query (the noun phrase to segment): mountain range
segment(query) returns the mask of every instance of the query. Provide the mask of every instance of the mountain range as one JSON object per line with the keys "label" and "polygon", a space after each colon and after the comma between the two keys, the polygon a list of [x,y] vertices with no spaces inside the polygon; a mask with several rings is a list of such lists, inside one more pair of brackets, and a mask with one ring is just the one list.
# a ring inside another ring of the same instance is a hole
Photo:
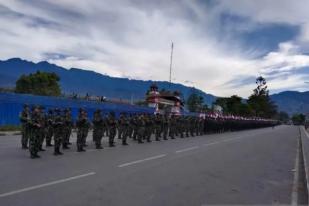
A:
{"label": "mountain range", "polygon": [[[170,83],[166,81],[152,81],[134,80],[126,78],[119,78],[101,74],[91,71],[75,68],[67,69],[45,61],[35,63],[17,58],[13,58],[4,61],[0,61],[0,87],[5,88],[13,88],[17,79],[23,74],[33,73],[37,71],[54,72],[60,76],[60,83],[62,91],[67,94],[76,93],[82,95],[86,94],[104,96],[110,98],[141,100],[145,98],[145,94],[151,84],[156,83],[159,89],[163,89],[175,91],[180,91],[185,99],[193,92],[199,93],[204,99],[205,102],[210,106],[217,97],[198,89],[175,83]],[[297,113],[309,113],[309,92],[286,91],[277,94],[271,95],[272,100],[277,104],[280,111],[284,111],[290,114]]]}

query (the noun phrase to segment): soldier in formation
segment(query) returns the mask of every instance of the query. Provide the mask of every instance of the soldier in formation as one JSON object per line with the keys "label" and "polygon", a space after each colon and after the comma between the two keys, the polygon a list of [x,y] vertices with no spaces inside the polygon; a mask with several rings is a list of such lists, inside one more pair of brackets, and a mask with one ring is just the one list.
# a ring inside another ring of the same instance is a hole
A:
{"label": "soldier in formation", "polygon": [[278,122],[270,120],[257,119],[228,116],[209,115],[205,117],[188,116],[164,115],[158,114],[154,115],[148,114],[129,114],[122,113],[117,120],[115,112],[110,112],[108,116],[104,116],[101,110],[97,109],[93,114],[92,122],[88,118],[87,110],[80,108],[75,125],[73,119],[70,107],[62,110],[58,108],[54,109],[49,109],[46,115],[43,107],[37,106],[33,106],[31,111],[29,105],[24,105],[22,112],[20,114],[20,118],[22,129],[22,133],[21,144],[23,149],[29,148],[30,158],[39,158],[38,152],[45,151],[43,148],[44,139],[46,143],[46,147],[54,146],[54,155],[62,155],[61,149],[70,149],[70,138],[73,128],[76,128],[77,138],[76,143],[78,152],[84,152],[87,145],[86,141],[90,128],[93,128],[92,136],[96,149],[103,149],[102,140],[104,136],[108,136],[108,143],[110,147],[115,147],[115,138],[118,132],[118,138],[122,140],[122,145],[128,145],[128,137],[140,144],[146,142],[152,142],[152,138],[157,141],[179,138],[192,137],[199,136],[211,133],[216,133],[274,126]]}

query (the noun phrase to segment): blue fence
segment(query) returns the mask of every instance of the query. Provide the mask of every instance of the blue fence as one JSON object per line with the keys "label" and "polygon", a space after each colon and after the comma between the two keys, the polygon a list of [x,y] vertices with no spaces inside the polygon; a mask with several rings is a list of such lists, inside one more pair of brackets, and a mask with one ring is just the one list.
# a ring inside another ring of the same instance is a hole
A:
{"label": "blue fence", "polygon": [[93,112],[97,109],[101,109],[103,112],[103,114],[107,114],[112,111],[118,116],[122,112],[126,112],[127,114],[140,113],[154,113],[154,108],[145,107],[123,104],[108,103],[87,101],[83,100],[79,100],[63,98],[51,97],[39,96],[19,94],[9,93],[0,93],[0,126],[5,125],[20,125],[19,115],[22,110],[24,104],[35,105],[43,105],[46,109],[61,108],[72,108],[72,114],[74,119],[76,119],[78,113],[78,109],[82,107],[86,109],[91,119]]}

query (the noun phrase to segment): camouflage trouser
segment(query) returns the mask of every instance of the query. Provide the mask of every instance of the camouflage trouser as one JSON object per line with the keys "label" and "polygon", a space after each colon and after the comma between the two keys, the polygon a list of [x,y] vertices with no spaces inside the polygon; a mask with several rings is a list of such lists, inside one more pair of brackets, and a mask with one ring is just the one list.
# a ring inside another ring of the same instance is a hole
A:
{"label": "camouflage trouser", "polygon": [[145,127],[139,127],[137,132],[137,136],[138,142],[142,142],[143,138],[144,140],[145,131]]}
{"label": "camouflage trouser", "polygon": [[159,140],[161,136],[161,126],[160,125],[156,125],[155,128],[155,134],[156,140]]}
{"label": "camouflage trouser", "polygon": [[69,144],[71,132],[72,132],[72,128],[70,127],[65,127],[64,130],[64,134],[63,138],[64,138],[62,142],[63,146],[67,146]]}
{"label": "camouflage trouser", "polygon": [[138,128],[139,127],[135,126],[133,128],[133,135],[132,136],[133,140],[136,140],[138,135]]}
{"label": "camouflage trouser", "polygon": [[119,126],[118,129],[118,139],[121,139],[123,134],[123,126]]}
{"label": "camouflage trouser", "polygon": [[194,125],[190,125],[190,134],[193,138],[195,136],[194,131],[195,133]]}
{"label": "camouflage trouser", "polygon": [[132,138],[133,132],[133,128],[134,127],[130,126],[128,128],[128,137],[131,138]]}
{"label": "camouflage trouser", "polygon": [[41,128],[39,132],[39,137],[40,135],[39,141],[39,145],[41,149],[42,147],[45,139],[46,133],[46,129],[45,128]]}
{"label": "camouflage trouser", "polygon": [[82,134],[82,140],[84,147],[86,145],[86,141],[88,134],[88,128],[84,128]]}
{"label": "camouflage trouser", "polygon": [[114,144],[114,139],[116,135],[116,128],[114,127],[112,128],[110,128],[109,133],[109,144],[112,145]]}
{"label": "camouflage trouser", "polygon": [[187,138],[188,136],[189,138],[190,128],[187,124],[185,127],[185,134]]}
{"label": "camouflage trouser", "polygon": [[30,139],[29,135],[30,137],[30,130],[29,126],[28,126],[24,124],[22,124],[22,134],[21,143],[23,148],[24,148],[28,147],[29,137]]}
{"label": "camouflage trouser", "polygon": [[37,155],[38,151],[39,151],[40,143],[40,129],[32,129],[30,133],[29,144],[29,150],[31,155]]}
{"label": "camouflage trouser", "polygon": [[101,128],[94,128],[93,131],[93,139],[95,143],[96,147],[97,147],[101,146],[101,142],[104,132],[105,131]]}
{"label": "camouflage trouser", "polygon": [[49,125],[47,129],[46,140],[46,144],[49,145],[51,144],[53,133],[53,128],[50,126]]}
{"label": "camouflage trouser", "polygon": [[168,125],[163,125],[162,129],[163,135],[163,139],[167,139],[168,131]]}
{"label": "camouflage trouser", "polygon": [[103,136],[109,136],[109,132],[108,127],[103,127]]}
{"label": "camouflage trouser", "polygon": [[64,131],[63,133],[63,128],[57,128],[56,130],[55,128],[54,135],[54,149],[56,153],[58,151],[59,152],[61,144],[63,141]]}
{"label": "camouflage trouser", "polygon": [[124,126],[123,129],[122,138],[122,142],[123,144],[127,142],[127,139],[129,136],[130,129],[129,126]]}
{"label": "camouflage trouser", "polygon": [[86,144],[86,140],[88,133],[88,129],[82,128],[78,128],[77,135],[77,149],[79,150],[84,148],[82,147]]}
{"label": "camouflage trouser", "polygon": [[170,126],[169,136],[173,139],[175,138],[175,130],[176,130],[175,126]]}
{"label": "camouflage trouser", "polygon": [[152,130],[152,126],[146,126],[145,130],[144,131],[144,137],[143,138],[148,140],[146,141],[150,141],[151,140]]}

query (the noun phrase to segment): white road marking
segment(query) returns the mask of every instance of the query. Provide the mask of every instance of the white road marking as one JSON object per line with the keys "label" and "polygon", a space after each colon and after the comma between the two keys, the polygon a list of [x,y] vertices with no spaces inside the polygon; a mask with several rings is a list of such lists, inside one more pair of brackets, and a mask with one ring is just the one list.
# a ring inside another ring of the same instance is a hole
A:
{"label": "white road marking", "polygon": [[92,172],[88,173],[80,175],[67,178],[54,181],[42,184],[29,187],[21,189],[8,192],[0,194],[0,198],[9,196],[24,192],[25,192],[38,189],[49,186],[53,185],[70,181],[78,179],[89,176],[96,174],[95,172]]}
{"label": "white road marking", "polygon": [[232,138],[220,141],[217,141],[209,143],[203,144],[203,146],[209,146],[222,143],[225,142],[233,141],[234,140],[243,138],[245,137],[235,137],[237,138]]}
{"label": "white road marking", "polygon": [[121,167],[119,168],[129,166],[135,164],[136,164],[147,161],[161,158],[166,156],[166,154],[163,154],[159,155],[143,159],[130,162],[122,164],[117,167]]}
{"label": "white road marking", "polygon": [[192,150],[200,148],[197,146],[193,146],[195,147],[186,148],[181,150],[178,150],[174,153],[180,153]]}
{"label": "white road marking", "polygon": [[[217,141],[209,143],[204,144],[201,146],[209,146],[219,144],[225,142],[227,142],[243,138],[245,137],[234,137],[236,138],[231,138],[219,141]],[[187,148],[180,150],[178,150],[174,153],[179,153],[188,151],[196,149],[200,148],[198,147],[200,146],[195,146],[193,147]]]}

